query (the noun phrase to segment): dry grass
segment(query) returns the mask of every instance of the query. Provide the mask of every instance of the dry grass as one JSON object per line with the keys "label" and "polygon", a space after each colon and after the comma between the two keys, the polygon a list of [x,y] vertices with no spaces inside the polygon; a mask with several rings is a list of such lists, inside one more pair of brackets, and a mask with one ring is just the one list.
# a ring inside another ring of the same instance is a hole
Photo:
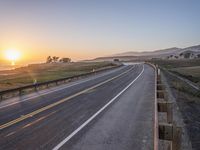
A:
{"label": "dry grass", "polygon": [[159,65],[159,66],[169,69],[176,68],[185,67],[189,67],[200,66],[200,59],[191,59],[185,60],[187,59],[179,60],[163,60],[159,59],[161,60],[154,60],[150,61],[152,62]]}
{"label": "dry grass", "polygon": [[171,69],[171,71],[172,71],[180,75],[181,76],[182,76],[192,81],[193,82],[198,83],[200,86],[199,81],[200,83],[200,66],[196,66],[194,67],[184,67]]}
{"label": "dry grass", "polygon": [[172,69],[174,71],[176,71],[182,74],[189,75],[191,75],[195,77],[200,77],[200,66],[195,66],[193,67],[184,67]]}
{"label": "dry grass", "polygon": [[151,62],[158,64],[161,67],[166,69],[172,72],[177,74],[178,75],[188,79],[189,80],[200,85],[200,59],[194,59],[190,60],[156,60]]}
{"label": "dry grass", "polygon": [[89,63],[83,62],[79,62],[77,63],[70,63],[50,64],[40,64],[30,65],[26,67],[24,67],[9,71],[0,71],[0,90],[4,90],[8,89],[22,86],[30,84],[34,84],[33,83],[36,79],[38,83],[53,80],[72,76],[87,73],[93,71],[93,69],[98,69],[106,67],[113,66],[114,64],[107,62],[95,62]]}
{"label": "dry grass", "polygon": [[200,92],[189,86],[184,82],[178,78],[177,78],[174,76],[173,76],[164,70],[163,72],[171,89],[172,94],[175,99],[183,118],[184,123],[191,142],[194,149],[199,149],[200,145],[199,139],[200,139],[200,96]]}

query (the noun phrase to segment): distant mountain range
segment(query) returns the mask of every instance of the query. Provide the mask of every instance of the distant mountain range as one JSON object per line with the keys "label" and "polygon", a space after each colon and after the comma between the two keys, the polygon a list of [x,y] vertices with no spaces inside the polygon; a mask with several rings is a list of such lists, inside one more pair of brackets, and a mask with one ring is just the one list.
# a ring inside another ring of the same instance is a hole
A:
{"label": "distant mountain range", "polygon": [[116,54],[106,57],[100,57],[93,60],[100,61],[110,60],[117,59],[128,60],[145,59],[153,59],[151,58],[158,59],[189,59],[200,58],[200,45],[195,45],[197,46],[194,46],[183,48],[172,47],[172,48],[158,50],[152,51],[136,52],[132,51]]}

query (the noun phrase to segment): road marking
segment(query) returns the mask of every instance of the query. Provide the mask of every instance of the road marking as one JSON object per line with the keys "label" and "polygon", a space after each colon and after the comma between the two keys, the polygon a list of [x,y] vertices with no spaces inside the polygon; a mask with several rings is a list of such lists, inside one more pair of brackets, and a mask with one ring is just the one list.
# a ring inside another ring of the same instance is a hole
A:
{"label": "road marking", "polygon": [[93,89],[88,91],[84,94],[88,94],[93,92],[97,90],[95,89]]}
{"label": "road marking", "polygon": [[101,86],[104,84],[105,84],[125,74],[134,68],[134,66],[132,67],[126,71],[116,76],[102,82],[95,85],[91,87],[81,91],[66,98],[62,99],[61,100],[54,103],[48,105],[35,111],[25,115],[21,116],[21,117],[6,123],[0,126],[0,130],[1,130],[8,127],[13,125],[26,119],[45,111],[46,110],[47,110],[58,105],[67,101],[70,99],[74,98],[91,90]]}
{"label": "road marking", "polygon": [[12,132],[8,134],[4,137],[8,137],[16,133],[14,132]]}
{"label": "road marking", "polygon": [[[58,111],[54,111],[50,113],[32,122],[27,124],[20,129],[18,131],[22,129],[24,129],[39,122],[40,121],[41,121],[50,116],[56,113]],[[5,137],[8,137],[16,133],[17,133],[17,131],[13,131],[13,132],[7,134]]]}
{"label": "road marking", "polygon": [[39,122],[40,121],[41,121],[50,116],[56,113],[58,111],[53,111],[55,112],[52,112],[34,121],[30,123],[29,123],[21,128],[23,128],[23,129],[35,124]]}
{"label": "road marking", "polygon": [[67,137],[56,146],[52,149],[54,150],[58,150],[59,149],[67,142],[82,129],[96,117],[106,108],[113,102],[122,94],[138,79],[143,73],[144,71],[144,66],[143,64],[143,68],[139,75],[127,86],[119,93],[105,105],[92,116],[85,122],[79,127],[74,131]]}
{"label": "road marking", "polygon": [[92,79],[90,78],[83,81],[79,82],[78,81],[72,84],[73,85],[68,85],[63,87],[57,88],[53,90],[47,92],[41,93],[39,94],[41,95],[37,95],[26,98],[23,100],[18,101],[14,102],[11,103],[6,105],[0,106],[0,109],[10,106],[12,106],[12,105],[20,103],[26,101],[30,100],[34,98],[40,97],[41,96],[46,95],[50,93],[51,93],[65,89],[75,86],[79,84],[85,83],[85,82],[93,80],[101,77],[106,76],[104,74],[102,75],[96,76],[96,77]]}

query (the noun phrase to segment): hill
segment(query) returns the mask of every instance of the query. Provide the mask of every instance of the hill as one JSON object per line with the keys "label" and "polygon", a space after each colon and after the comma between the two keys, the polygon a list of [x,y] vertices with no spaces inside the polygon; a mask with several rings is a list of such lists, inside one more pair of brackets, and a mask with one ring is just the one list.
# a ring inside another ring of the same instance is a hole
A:
{"label": "hill", "polygon": [[99,57],[93,60],[96,61],[109,61],[115,59],[119,59],[125,61],[135,60],[148,59],[156,58],[161,59],[189,59],[200,58],[200,45],[195,45],[197,46],[193,46],[184,48],[180,48],[174,47],[165,49],[150,51],[138,52],[132,51],[116,54],[110,56],[104,57]]}

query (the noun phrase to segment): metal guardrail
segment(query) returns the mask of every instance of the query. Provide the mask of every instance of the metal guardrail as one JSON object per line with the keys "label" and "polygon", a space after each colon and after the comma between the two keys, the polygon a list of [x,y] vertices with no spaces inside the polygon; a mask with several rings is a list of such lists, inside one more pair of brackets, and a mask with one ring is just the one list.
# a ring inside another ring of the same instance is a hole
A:
{"label": "metal guardrail", "polygon": [[39,87],[46,86],[47,89],[50,86],[48,85],[54,84],[58,85],[59,84],[62,82],[63,83],[69,82],[71,80],[76,79],[78,78],[87,76],[97,73],[111,69],[112,69],[122,66],[120,65],[116,66],[115,66],[107,68],[101,69],[94,71],[78,75],[70,77],[68,77],[60,79],[53,80],[45,82],[34,84],[29,85],[20,87],[19,88],[15,88],[2,91],[0,91],[0,100],[7,99],[7,98],[3,96],[11,94],[10,95],[12,96],[6,96],[10,98],[18,95],[18,96],[23,94],[25,90],[32,89],[35,91],[37,91]]}
{"label": "metal guardrail", "polygon": [[154,140],[153,138],[154,144],[153,142],[154,146],[153,144],[154,148],[154,150],[159,150],[159,143],[158,145],[159,141],[159,135],[158,130],[159,132],[158,122],[158,118],[157,103],[157,87],[156,89],[157,85],[157,70],[156,66],[150,63],[146,62],[145,63],[151,66],[155,71],[155,94],[154,109],[154,130],[153,128]]}
{"label": "metal guardrail", "polygon": [[[155,71],[155,87],[156,85],[155,92],[155,101],[154,120],[154,150],[160,150],[159,145],[159,140],[170,141],[170,144],[168,148],[170,150],[180,150],[181,148],[181,139],[182,129],[181,127],[177,127],[176,123],[173,120],[173,112],[172,103],[168,101],[168,97],[161,79],[160,69],[155,65],[147,62],[147,64],[153,67]],[[166,113],[167,119],[166,117],[167,122],[159,122],[158,116],[160,112],[165,113]]]}
{"label": "metal guardrail", "polygon": [[165,90],[165,86],[162,83],[160,71],[161,70],[157,67],[156,66],[157,70],[157,91],[157,109],[158,113],[160,112],[164,113],[162,112],[166,113],[167,118],[165,119],[168,121],[164,122],[158,123],[159,129],[158,128],[159,135],[159,139],[164,140],[170,141],[169,149],[172,150],[180,150],[181,148],[181,136],[182,128],[177,126],[175,122],[173,120],[173,107],[172,102],[169,102],[169,99]]}

